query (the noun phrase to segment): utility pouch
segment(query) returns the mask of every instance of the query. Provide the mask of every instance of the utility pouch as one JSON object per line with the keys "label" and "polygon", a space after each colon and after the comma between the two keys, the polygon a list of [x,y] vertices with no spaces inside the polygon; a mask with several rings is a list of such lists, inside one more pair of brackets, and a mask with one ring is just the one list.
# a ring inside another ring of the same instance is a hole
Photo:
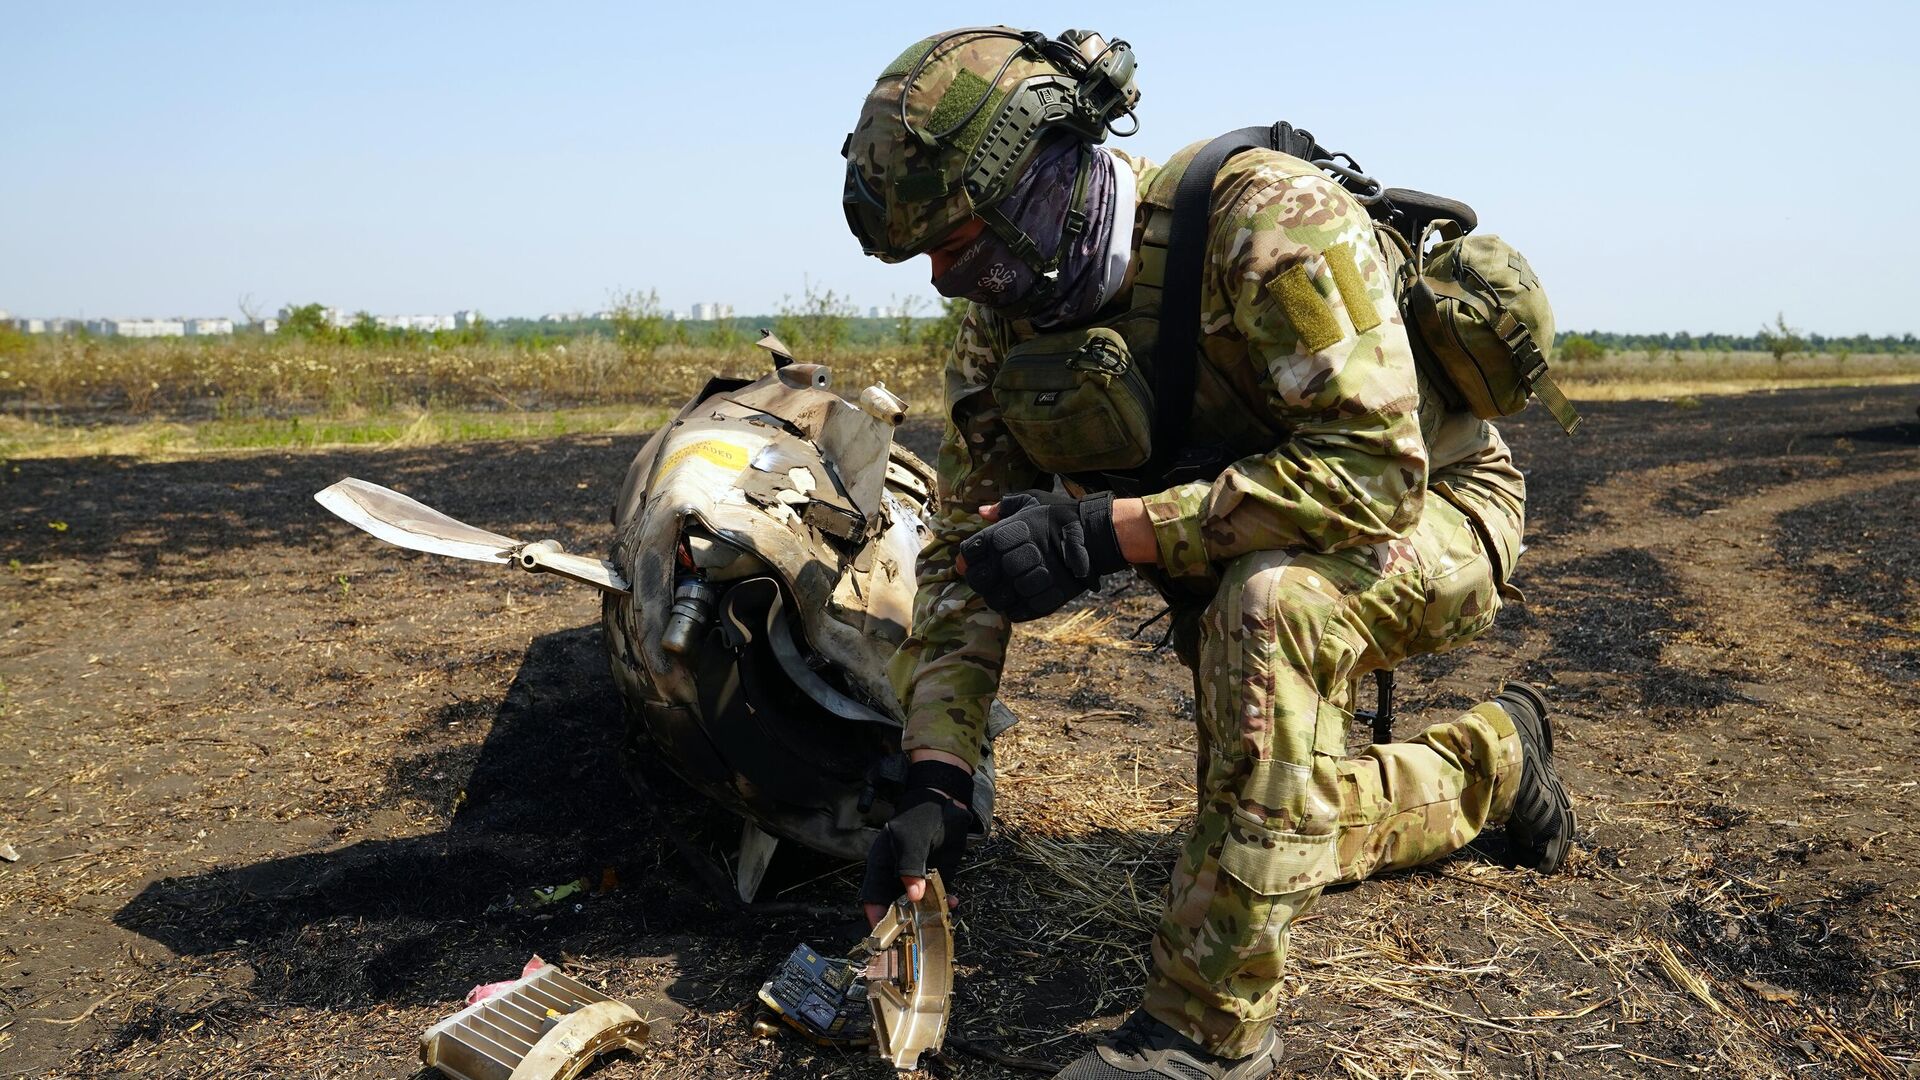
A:
{"label": "utility pouch", "polygon": [[[1413,247],[1411,261],[1402,268],[1401,305],[1418,358],[1436,364],[1451,395],[1482,420],[1512,415],[1525,407],[1530,397],[1538,397],[1569,435],[1577,428],[1580,418],[1547,371],[1555,333],[1552,312],[1541,286],[1524,256],[1496,236],[1464,234],[1457,223],[1444,219],[1431,222]],[[1429,248],[1428,237],[1436,233],[1443,239]]]}
{"label": "utility pouch", "polygon": [[1108,327],[1094,327],[1038,336],[1009,349],[991,385],[1005,425],[1036,468],[1056,474],[1119,472],[1139,467],[1151,457],[1154,402],[1151,381],[1138,367],[1122,334]]}

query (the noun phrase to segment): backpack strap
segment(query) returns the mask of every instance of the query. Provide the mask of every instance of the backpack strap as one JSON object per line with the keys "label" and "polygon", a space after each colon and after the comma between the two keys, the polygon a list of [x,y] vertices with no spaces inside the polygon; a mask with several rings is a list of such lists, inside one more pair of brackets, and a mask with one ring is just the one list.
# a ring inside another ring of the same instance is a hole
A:
{"label": "backpack strap", "polygon": [[1525,324],[1512,312],[1503,310],[1492,328],[1513,353],[1520,377],[1527,390],[1543,404],[1568,435],[1572,435],[1580,424],[1578,413],[1549,374],[1547,362],[1541,347]]}
{"label": "backpack strap", "polygon": [[1170,213],[1153,215],[1166,220],[1167,235],[1160,277],[1159,327],[1154,348],[1154,415],[1152,429],[1152,456],[1140,473],[1176,484],[1180,456],[1188,448],[1188,429],[1197,379],[1196,367],[1206,243],[1209,231],[1213,182],[1222,165],[1236,153],[1258,147],[1273,148],[1281,125],[1242,128],[1210,140],[1185,166],[1175,189]]}
{"label": "backpack strap", "polygon": [[1197,354],[1206,252],[1215,177],[1228,159],[1247,149],[1271,149],[1336,172],[1336,177],[1359,197],[1379,199],[1379,186],[1345,158],[1351,168],[1337,167],[1344,156],[1328,151],[1308,132],[1283,121],[1231,131],[1208,142],[1181,168],[1168,208],[1149,215],[1142,238],[1142,266],[1134,284],[1136,306],[1158,305],[1160,323],[1153,356],[1154,406],[1151,460],[1134,474],[1154,490],[1193,479],[1217,475],[1219,463],[1211,452],[1198,461],[1188,440],[1190,417],[1197,381]]}

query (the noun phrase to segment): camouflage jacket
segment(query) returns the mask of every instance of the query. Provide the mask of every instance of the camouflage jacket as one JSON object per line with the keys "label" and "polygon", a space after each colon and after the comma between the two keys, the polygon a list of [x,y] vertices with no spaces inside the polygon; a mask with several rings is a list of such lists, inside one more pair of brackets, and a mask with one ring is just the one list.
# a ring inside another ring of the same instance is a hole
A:
{"label": "camouflage jacket", "polygon": [[[1413,357],[1391,293],[1391,269],[1366,212],[1347,192],[1305,161],[1257,149],[1232,157],[1216,178],[1202,294],[1202,366],[1192,430],[1248,429],[1247,413],[1276,436],[1208,482],[1182,485],[1145,498],[1165,574],[1195,592],[1205,592],[1218,564],[1250,551],[1292,548],[1333,551],[1401,540],[1419,519],[1428,485],[1429,455]],[[941,510],[920,560],[913,629],[892,662],[890,677],[909,710],[904,747],[940,749],[976,765],[985,748],[987,710],[997,690],[1010,632],[1009,620],[986,606],[953,567],[959,543],[985,524],[976,509],[1020,489],[1051,486],[1053,478],[1034,466],[1001,421],[990,386],[1001,358],[1022,331],[975,305],[964,319],[944,375],[948,421],[938,461]],[[1500,512],[1519,514],[1525,492],[1504,445],[1489,424],[1430,403],[1425,420],[1461,471],[1452,487]],[[1159,167],[1130,158],[1146,200]],[[1130,284],[1106,312],[1133,307]],[[1133,273],[1141,263],[1138,231]]]}

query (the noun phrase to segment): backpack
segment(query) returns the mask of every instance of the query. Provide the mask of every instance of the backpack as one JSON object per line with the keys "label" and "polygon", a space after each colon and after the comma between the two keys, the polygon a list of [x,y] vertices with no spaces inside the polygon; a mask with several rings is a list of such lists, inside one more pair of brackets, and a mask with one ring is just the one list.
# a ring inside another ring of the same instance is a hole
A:
{"label": "backpack", "polygon": [[1453,406],[1467,408],[1484,420],[1517,413],[1537,396],[1569,435],[1581,419],[1547,372],[1554,331],[1552,310],[1536,275],[1518,251],[1493,235],[1473,236],[1478,216],[1465,203],[1405,188],[1384,188],[1347,155],[1326,150],[1306,131],[1281,122],[1230,132],[1211,141],[1191,159],[1178,180],[1166,253],[1160,332],[1154,353],[1155,467],[1166,468],[1165,456],[1186,443],[1186,406],[1193,394],[1202,268],[1214,176],[1229,157],[1245,149],[1268,148],[1306,160],[1330,174],[1367,209],[1384,241],[1397,247],[1404,258],[1394,290],[1416,358]]}
{"label": "backpack", "polygon": [[1396,293],[1418,362],[1424,362],[1440,376],[1435,382],[1453,405],[1466,407],[1483,420],[1512,415],[1525,407],[1530,396],[1538,398],[1569,435],[1579,426],[1580,417],[1549,375],[1547,354],[1554,340],[1554,317],[1540,282],[1523,255],[1497,236],[1459,233],[1453,221],[1441,219],[1428,226],[1427,233],[1443,235],[1429,250],[1423,234],[1396,282]]}

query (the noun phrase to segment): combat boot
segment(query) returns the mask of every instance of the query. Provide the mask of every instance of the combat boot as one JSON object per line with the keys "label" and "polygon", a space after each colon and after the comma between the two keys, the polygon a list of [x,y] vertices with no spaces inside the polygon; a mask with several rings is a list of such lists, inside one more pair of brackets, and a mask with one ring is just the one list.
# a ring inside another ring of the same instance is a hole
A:
{"label": "combat boot", "polygon": [[1494,700],[1512,718],[1523,749],[1523,766],[1513,808],[1505,826],[1514,862],[1546,875],[1555,872],[1562,864],[1571,845],[1576,823],[1569,799],[1552,763],[1553,738],[1544,696],[1530,684],[1517,680],[1508,682]]}
{"label": "combat boot", "polygon": [[1243,1058],[1228,1058],[1215,1055],[1142,1010],[1136,1011],[1095,1048],[1072,1062],[1054,1076],[1057,1080],[1263,1080],[1277,1068],[1280,1057],[1280,1039],[1270,1026],[1258,1049]]}

